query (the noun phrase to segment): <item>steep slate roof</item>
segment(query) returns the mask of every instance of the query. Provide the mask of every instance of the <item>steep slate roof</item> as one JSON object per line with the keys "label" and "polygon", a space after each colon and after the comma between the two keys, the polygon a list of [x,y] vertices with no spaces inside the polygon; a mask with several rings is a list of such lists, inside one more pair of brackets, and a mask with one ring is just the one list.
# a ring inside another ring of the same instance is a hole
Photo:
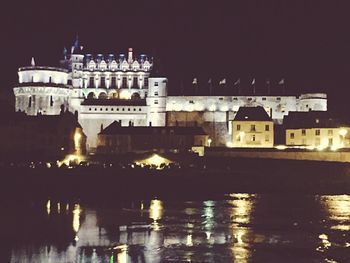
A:
{"label": "steep slate roof", "polygon": [[263,107],[259,106],[257,107],[240,107],[234,119],[234,121],[271,121],[271,119],[268,115]]}
{"label": "steep slate roof", "polygon": [[146,106],[146,100],[144,99],[126,100],[128,99],[85,99],[81,104],[81,105],[102,106]]}
{"label": "steep slate roof", "polygon": [[155,135],[153,134],[160,135],[164,134],[183,135],[207,135],[201,127],[181,127],[177,126],[165,127],[160,127],[144,126],[146,127],[138,126],[120,126],[120,122],[114,121],[113,123],[106,127],[103,131],[98,134],[101,135]]}
{"label": "steep slate roof", "polygon": [[286,117],[285,115],[283,122],[284,126],[288,129],[309,128],[337,128],[343,126],[349,126],[349,124],[332,115],[328,112],[324,111],[309,111],[307,112],[290,112]]}

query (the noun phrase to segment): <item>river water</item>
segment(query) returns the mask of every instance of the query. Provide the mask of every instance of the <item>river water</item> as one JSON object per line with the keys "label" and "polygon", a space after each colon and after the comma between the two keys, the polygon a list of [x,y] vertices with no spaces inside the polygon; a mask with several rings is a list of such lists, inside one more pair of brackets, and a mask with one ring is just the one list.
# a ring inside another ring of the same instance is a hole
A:
{"label": "river water", "polygon": [[332,195],[260,194],[233,193],[212,199],[180,200],[162,200],[158,199],[126,201],[111,200],[104,204],[82,203],[78,201],[46,200],[39,202],[30,201],[3,205],[0,219],[1,227],[1,262],[153,262],[315,262],[350,262],[350,195]]}

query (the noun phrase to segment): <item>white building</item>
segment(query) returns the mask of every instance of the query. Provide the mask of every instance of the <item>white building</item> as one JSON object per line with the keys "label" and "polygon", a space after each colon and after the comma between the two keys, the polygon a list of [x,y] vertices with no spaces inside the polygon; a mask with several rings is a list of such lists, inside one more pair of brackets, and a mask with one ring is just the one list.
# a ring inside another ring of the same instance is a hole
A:
{"label": "white building", "polygon": [[117,57],[112,54],[106,56],[99,54],[94,57],[90,54],[82,54],[78,41],[76,41],[71,50],[70,54],[65,50],[63,59],[60,68],[36,66],[33,60],[31,66],[18,68],[18,84],[13,88],[16,100],[16,111],[23,111],[30,115],[35,115],[39,113],[52,115],[59,114],[61,104],[73,112],[78,111],[79,121],[87,137],[87,145],[90,150],[96,148],[97,136],[102,127],[106,127],[114,121],[120,121],[123,126],[133,125],[138,126],[175,126],[190,126],[196,123],[202,126],[212,139],[212,146],[226,145],[231,139],[232,133],[230,129],[232,121],[240,106],[261,106],[266,110],[275,123],[282,123],[283,117],[291,111],[327,110],[327,94],[304,94],[298,97],[294,96],[167,96],[167,78],[162,75],[149,76],[154,63],[145,55],[140,55],[137,59],[130,48],[127,55],[121,54]]}

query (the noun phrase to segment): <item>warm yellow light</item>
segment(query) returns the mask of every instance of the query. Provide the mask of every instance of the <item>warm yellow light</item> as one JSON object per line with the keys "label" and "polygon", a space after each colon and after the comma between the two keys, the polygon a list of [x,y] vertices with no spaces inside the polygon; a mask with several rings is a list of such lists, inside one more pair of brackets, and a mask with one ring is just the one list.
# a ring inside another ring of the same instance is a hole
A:
{"label": "warm yellow light", "polygon": [[226,147],[232,148],[233,147],[233,143],[231,142],[227,142],[226,145]]}
{"label": "warm yellow light", "polygon": [[156,221],[157,220],[161,219],[163,214],[163,204],[161,200],[155,199],[153,200],[151,200],[149,211],[150,214],[149,215],[150,218]]}
{"label": "warm yellow light", "polygon": [[278,145],[274,147],[279,150],[284,150],[288,148],[287,146],[283,145]]}
{"label": "warm yellow light", "polygon": [[346,137],[347,132],[348,131],[344,128],[343,128],[339,130],[339,134],[344,137],[345,135]]}
{"label": "warm yellow light", "polygon": [[81,209],[79,204],[75,204],[74,207],[72,214],[73,212],[73,221],[72,223],[73,229],[76,235],[75,237],[75,241],[78,241],[79,239],[77,234],[79,230],[80,226],[80,215],[82,210]]}
{"label": "warm yellow light", "polygon": [[142,160],[136,161],[136,164],[139,165],[150,165],[158,167],[156,168],[159,169],[160,169],[162,164],[168,165],[169,164],[174,162],[170,160],[160,156],[161,155],[155,154],[154,154],[148,158]]}
{"label": "warm yellow light", "polygon": [[74,163],[78,164],[84,160],[84,157],[83,156],[71,154],[72,155],[68,155],[64,158],[65,159],[61,161],[57,161],[57,165],[60,167],[64,164],[69,167],[70,163]]}
{"label": "warm yellow light", "polygon": [[212,140],[211,138],[208,138],[207,142],[209,147],[211,146]]}
{"label": "warm yellow light", "polygon": [[51,211],[51,202],[52,201],[48,200],[46,206],[47,210],[47,214],[49,215]]}
{"label": "warm yellow light", "polygon": [[119,98],[122,99],[131,99],[130,92],[126,89],[122,89],[121,91],[120,89]]}

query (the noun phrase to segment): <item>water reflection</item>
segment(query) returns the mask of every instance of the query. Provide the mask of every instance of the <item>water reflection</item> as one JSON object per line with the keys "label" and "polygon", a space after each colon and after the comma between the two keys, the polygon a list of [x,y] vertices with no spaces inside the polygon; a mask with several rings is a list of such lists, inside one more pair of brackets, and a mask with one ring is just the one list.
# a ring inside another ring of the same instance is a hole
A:
{"label": "water reflection", "polygon": [[251,255],[251,249],[250,242],[244,242],[249,239],[245,236],[249,236],[252,232],[249,225],[251,218],[251,214],[254,208],[256,200],[256,195],[251,195],[244,193],[237,193],[235,194],[231,194],[229,195],[232,199],[228,201],[232,207],[230,217],[231,215],[232,232],[234,239],[234,241],[231,248],[234,261],[237,262],[248,262]]}
{"label": "water reflection", "polygon": [[163,214],[163,202],[157,199],[153,199],[155,200],[151,200],[150,205],[149,212],[149,216],[153,221],[152,225],[155,231],[156,230],[160,230],[161,226],[158,221],[162,218]]}
{"label": "water reflection", "polygon": [[340,262],[349,262],[348,252],[338,250],[349,248],[350,204],[350,196],[295,196],[259,195],[240,193],[234,193],[217,200],[178,201],[158,199],[117,203],[97,207],[75,202],[66,203],[61,200],[45,200],[35,212],[28,214],[29,209],[18,209],[25,217],[14,214],[13,218],[26,220],[18,222],[9,221],[2,224],[10,229],[19,229],[12,238],[10,259],[0,262],[107,262],[130,263],[191,262],[283,262],[286,254],[292,262],[323,262],[333,260]]}
{"label": "water reflection", "polygon": [[330,228],[334,230],[349,231],[350,229],[350,195],[336,195],[334,196],[321,196],[320,199],[321,204],[324,208],[328,214],[328,218],[333,222],[333,224]]}
{"label": "water reflection", "polygon": [[73,229],[75,233],[75,241],[77,241],[79,240],[78,233],[80,225],[80,219],[81,209],[79,204],[75,204],[72,212],[73,214],[73,219],[72,223]]}

